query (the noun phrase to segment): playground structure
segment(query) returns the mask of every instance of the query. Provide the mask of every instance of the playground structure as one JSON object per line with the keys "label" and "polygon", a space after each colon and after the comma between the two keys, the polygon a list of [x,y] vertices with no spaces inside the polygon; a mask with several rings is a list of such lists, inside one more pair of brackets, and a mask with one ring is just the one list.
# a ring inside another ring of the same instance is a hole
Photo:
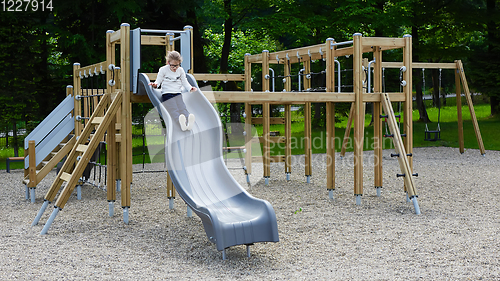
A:
{"label": "playground structure", "polygon": [[[263,146],[264,180],[269,183],[271,161],[285,161],[285,171],[288,180],[291,172],[291,118],[291,104],[304,104],[305,128],[305,175],[309,182],[313,169],[311,165],[311,102],[326,102],[327,162],[327,188],[331,199],[335,188],[335,103],[343,102],[352,103],[350,118],[354,126],[354,192],[356,204],[360,205],[363,192],[363,157],[365,102],[373,102],[374,114],[374,184],[378,196],[383,185],[382,172],[382,119],[387,119],[392,138],[401,170],[398,176],[404,178],[404,189],[408,200],[413,202],[416,214],[420,214],[413,174],[412,76],[411,68],[456,68],[457,97],[460,95],[460,81],[464,89],[482,155],[484,151],[461,61],[449,64],[412,63],[412,38],[408,34],[402,38],[364,37],[359,33],[355,33],[352,41],[338,42],[330,38],[323,44],[272,53],[264,51],[260,54],[245,56],[245,74],[192,74],[197,81],[245,81],[245,91],[225,91],[213,92],[208,98],[211,103],[245,103],[245,131],[250,132],[252,124],[262,123],[264,134],[258,140]],[[47,232],[59,211],[63,209],[73,191],[81,185],[83,173],[96,149],[104,139],[107,144],[106,188],[111,217],[117,191],[121,191],[121,201],[124,222],[128,223],[131,203],[130,188],[132,181],[132,121],[131,102],[151,102],[151,95],[140,95],[140,45],[156,45],[165,47],[166,52],[175,49],[175,42],[180,40],[180,51],[184,59],[182,65],[186,72],[193,73],[192,42],[190,26],[181,31],[136,29],[131,31],[129,24],[122,24],[120,30],[107,32],[107,61],[83,67],[75,63],[73,73],[74,85],[67,88],[67,97],[62,107],[54,110],[54,121],[42,122],[39,132],[47,132],[47,124],[65,125],[63,129],[51,128],[53,137],[26,138],[25,183],[33,202],[36,185],[57,162],[66,157],[64,164],[46,195],[42,206],[33,223],[37,225],[49,203],[54,202],[54,210],[42,230],[42,235]],[[291,92],[290,64],[302,63],[304,70],[302,77],[304,89],[310,88],[310,81],[307,75],[310,71],[311,61],[321,59],[326,62],[326,92]],[[335,91],[335,59],[339,56],[353,56],[353,92]],[[382,91],[382,67],[397,67],[402,73],[402,92],[386,93]],[[269,64],[284,64],[285,92],[270,92]],[[365,84],[365,76],[363,54],[372,52],[374,60],[369,67],[373,67],[373,93]],[[251,91],[251,74],[252,64],[262,64],[262,91]],[[252,134],[245,134],[245,172],[248,176],[252,171]],[[82,86],[86,78],[105,74],[105,87],[90,91]],[[402,62],[382,62],[383,51],[402,48]],[[399,130],[391,102],[403,102],[403,133]],[[285,124],[285,137],[271,137],[269,126],[274,123]],[[270,108],[272,104],[285,105],[285,118],[270,118]],[[285,142],[285,156],[271,156],[270,147],[273,142]],[[175,192],[171,173],[168,173],[167,193],[172,205]],[[262,104],[263,119],[252,118],[252,104]],[[460,106],[457,98],[459,110],[459,126],[460,148],[463,153],[463,131]],[[43,150],[50,152],[41,154],[36,150],[45,141],[51,145]],[[148,79],[154,80],[157,74],[145,73]],[[115,55],[118,44],[120,51],[118,61]],[[163,35],[145,35],[141,33],[151,33]],[[173,181],[180,184],[177,176]]]}
{"label": "playground structure", "polygon": [[[440,73],[439,90],[441,87],[441,71],[444,69],[450,69],[454,70],[455,82],[455,88],[457,112],[458,138],[459,148],[460,153],[463,154],[465,149],[464,142],[462,108],[462,102],[461,98],[462,94],[462,86],[465,99],[468,106],[474,131],[478,144],[479,150],[482,155],[485,155],[485,150],[475,112],[471,95],[467,82],[462,62],[457,60],[453,63],[422,63],[414,62],[412,65],[414,69],[422,69],[422,73],[426,69],[439,69]],[[352,105],[350,111],[340,153],[342,158],[345,154],[347,145],[351,129],[354,105]],[[435,141],[440,139],[439,115],[436,130],[429,130],[427,124],[424,133],[424,140],[431,141]],[[391,62],[382,62],[382,70],[390,68],[396,68],[401,69],[403,63]],[[369,62],[367,67],[371,70],[371,64],[376,62],[374,61]],[[370,78],[367,78],[368,84],[367,88],[370,89]],[[389,137],[392,135],[386,135]]]}

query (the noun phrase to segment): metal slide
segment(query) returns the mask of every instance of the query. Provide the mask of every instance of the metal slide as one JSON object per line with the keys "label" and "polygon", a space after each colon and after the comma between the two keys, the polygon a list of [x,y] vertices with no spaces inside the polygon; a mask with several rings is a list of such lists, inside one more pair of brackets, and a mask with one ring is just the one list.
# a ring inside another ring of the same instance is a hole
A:
{"label": "metal slide", "polygon": [[[208,239],[217,245],[217,250],[222,251],[225,258],[225,248],[236,245],[250,245],[257,242],[279,242],[276,216],[274,210],[269,202],[253,197],[241,187],[237,181],[233,178],[223,161],[222,146],[222,124],[215,109],[200,90],[190,93],[184,93],[182,97],[187,107],[188,111],[196,116],[195,125],[191,131],[182,131],[177,120],[173,120],[161,102],[161,92],[148,85],[150,81],[146,75],[141,73],[139,77],[139,95],[147,94],[155,107],[164,120],[166,128],[165,145],[165,157],[167,168],[177,192],[186,203],[202,220]],[[188,80],[193,86],[198,87],[193,76],[188,73]]]}

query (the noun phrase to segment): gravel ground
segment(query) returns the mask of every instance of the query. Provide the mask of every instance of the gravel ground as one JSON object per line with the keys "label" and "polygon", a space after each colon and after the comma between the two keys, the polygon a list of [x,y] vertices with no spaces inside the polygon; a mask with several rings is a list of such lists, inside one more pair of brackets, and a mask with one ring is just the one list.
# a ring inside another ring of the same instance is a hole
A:
{"label": "gravel ground", "polygon": [[[77,201],[75,193],[57,217],[47,235],[38,235],[51,212],[51,206],[44,214],[39,225],[31,227],[31,223],[41,206],[44,195],[55,176],[55,170],[38,186],[35,205],[24,199],[24,186],[20,184],[23,171],[15,170],[9,174],[1,170],[0,197],[0,280],[67,280],[92,279],[115,280],[201,279],[272,280],[389,280],[411,279],[434,280],[500,280],[500,151],[487,151],[485,158],[476,150],[470,149],[461,155],[456,148],[432,148],[415,148],[414,153],[414,171],[420,175],[415,179],[422,215],[416,216],[411,203],[406,203],[401,178],[396,178],[399,167],[396,159],[390,157],[391,150],[384,150],[384,185],[381,197],[377,197],[373,184],[373,170],[368,161],[373,152],[365,152],[364,195],[360,206],[354,205],[352,154],[348,154],[343,160],[336,159],[336,176],[337,188],[334,192],[334,200],[329,200],[326,188],[325,155],[313,155],[315,168],[310,184],[306,184],[300,155],[295,158],[291,181],[287,182],[282,163],[273,164],[270,184],[266,186],[261,178],[262,170],[257,163],[253,165],[252,185],[247,185],[240,169],[230,170],[252,195],[268,200],[273,206],[277,215],[280,243],[260,243],[251,247],[252,255],[247,259],[245,246],[230,247],[227,251],[228,259],[223,261],[214,244],[208,241],[199,217],[186,217],[186,206],[179,197],[175,199],[175,209],[169,211],[164,173],[135,173],[133,179],[130,224],[124,225],[119,200],[115,203],[115,217],[109,217],[105,192],[86,183],[82,189],[83,200]],[[236,165],[240,162],[232,160],[227,165]],[[141,169],[142,165],[133,168]]]}

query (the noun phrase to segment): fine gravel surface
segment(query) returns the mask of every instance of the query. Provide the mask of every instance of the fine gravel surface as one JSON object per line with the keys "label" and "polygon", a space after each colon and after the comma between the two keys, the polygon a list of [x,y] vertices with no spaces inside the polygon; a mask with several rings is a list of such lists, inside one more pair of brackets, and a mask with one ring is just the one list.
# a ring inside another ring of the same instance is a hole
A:
{"label": "fine gravel surface", "polygon": [[[291,180],[286,180],[283,163],[272,164],[269,186],[264,184],[261,164],[253,164],[251,184],[247,184],[241,169],[230,169],[236,179],[254,196],[269,201],[276,211],[280,241],[276,243],[257,243],[251,247],[251,257],[247,258],[245,245],[227,248],[227,260],[222,260],[222,255],[207,238],[200,219],[196,215],[186,217],[186,204],[177,196],[174,208],[170,210],[166,193],[166,173],[134,173],[131,195],[130,224],[123,224],[119,192],[113,217],[109,216],[105,191],[86,183],[82,189],[82,200],[77,200],[75,192],[53,223],[47,235],[39,235],[53,208],[51,203],[36,227],[31,225],[55,176],[55,169],[37,186],[35,204],[26,201],[24,187],[21,183],[23,171],[0,172],[0,280],[184,280],[472,280],[500,280],[500,151],[487,151],[486,156],[481,156],[478,150],[468,149],[463,155],[454,147],[414,148],[414,170],[419,176],[415,178],[421,215],[415,215],[412,202],[407,204],[402,179],[395,176],[400,173],[397,159],[389,157],[392,150],[384,150],[384,182],[381,197],[377,197],[373,181],[373,152],[364,152],[364,194],[358,207],[353,196],[353,168],[352,153],[341,159],[336,157],[336,188],[333,200],[329,199],[326,187],[326,172],[325,155],[314,153],[311,183],[305,183],[303,156],[294,156]],[[162,163],[145,167],[154,170],[162,170]],[[237,167],[240,161],[230,159],[228,166]],[[143,165],[135,165],[134,170],[141,170]]]}

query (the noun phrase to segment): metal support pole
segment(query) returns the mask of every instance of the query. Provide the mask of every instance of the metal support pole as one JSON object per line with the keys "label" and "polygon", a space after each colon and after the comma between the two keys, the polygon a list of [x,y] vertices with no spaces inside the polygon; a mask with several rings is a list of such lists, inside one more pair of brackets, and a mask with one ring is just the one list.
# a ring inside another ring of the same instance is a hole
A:
{"label": "metal support pole", "polygon": [[51,215],[43,228],[40,234],[43,235],[47,234],[48,231],[50,227],[58,213],[61,209],[59,207],[55,206],[53,211]]}
{"label": "metal support pole", "polygon": [[30,191],[31,203],[35,203],[36,196],[35,195],[35,188],[30,188]]}
{"label": "metal support pole", "polygon": [[50,202],[48,200],[44,200],[44,202],[42,206],[37,215],[32,223],[32,227],[33,226],[37,225],[40,219],[47,207]]}
{"label": "metal support pole", "polygon": [[81,200],[82,197],[81,192],[81,185],[77,185],[77,200]]}
{"label": "metal support pole", "polygon": [[125,224],[129,224],[129,207],[123,207],[123,220]]}
{"label": "metal support pole", "polygon": [[109,216],[112,217],[114,216],[114,201],[108,201],[109,211]]}
{"label": "metal support pole", "polygon": [[222,259],[225,260],[227,259],[226,252],[226,251],[224,248],[222,251]]}

